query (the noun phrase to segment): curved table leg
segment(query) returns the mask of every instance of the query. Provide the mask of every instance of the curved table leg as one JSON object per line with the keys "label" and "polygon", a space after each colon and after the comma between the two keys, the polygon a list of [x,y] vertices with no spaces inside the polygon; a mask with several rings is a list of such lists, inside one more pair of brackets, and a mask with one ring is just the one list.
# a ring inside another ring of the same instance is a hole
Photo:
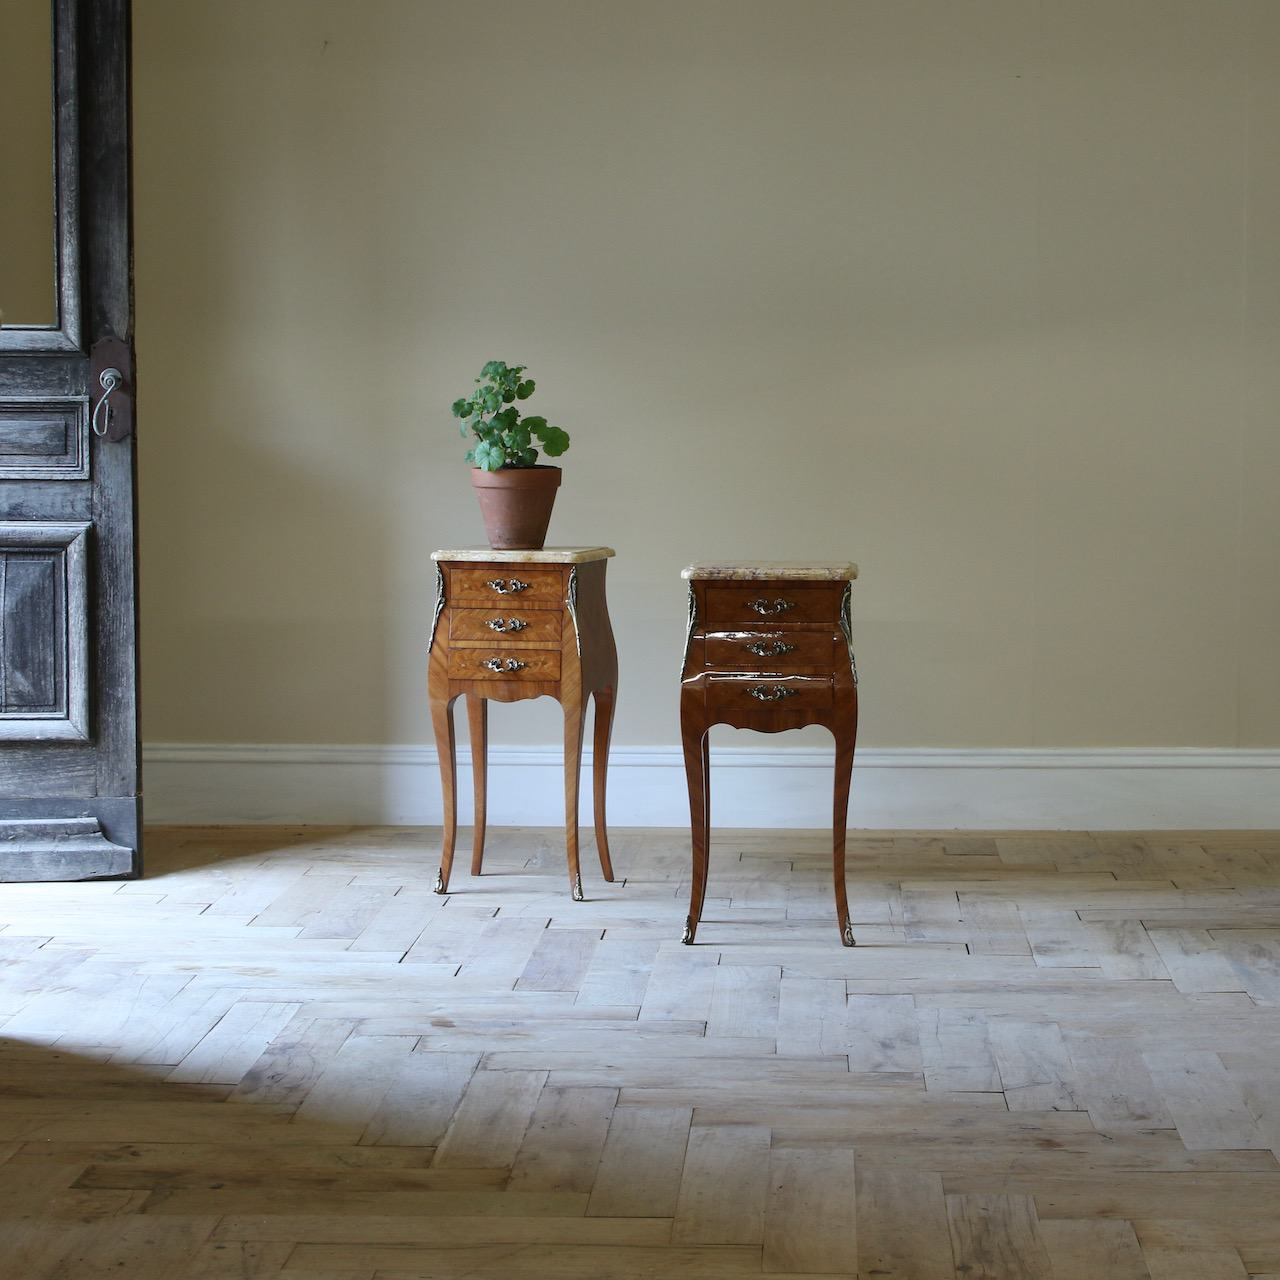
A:
{"label": "curved table leg", "polygon": [[833,828],[833,871],[837,919],[843,945],[855,946],[848,906],[845,867],[848,807],[854,751],[854,738],[851,733],[834,730],[836,741],[834,780]]}
{"label": "curved table leg", "polygon": [[682,939],[685,944],[692,944],[702,912],[706,889],[709,854],[709,727],[699,720],[682,717],[682,738],[691,814],[692,874],[691,903]]}
{"label": "curved table leg", "polygon": [[466,698],[470,736],[474,795],[474,820],[471,874],[478,877],[481,873],[486,831],[487,794],[487,699],[477,694],[467,693]]}
{"label": "curved table leg", "polygon": [[566,843],[572,896],[575,901],[583,901],[583,895],[579,857],[579,825],[578,818],[581,760],[584,735],[584,715],[583,698],[580,692],[576,697],[569,696],[562,703],[565,717],[564,734],[565,802]]}
{"label": "curved table leg", "polygon": [[453,710],[453,699],[432,699],[431,712],[442,782],[443,802],[443,845],[441,862],[434,889],[440,895],[447,891],[453,861],[457,824],[457,802],[456,743]]}
{"label": "curved table leg", "polygon": [[597,846],[603,875],[606,882],[614,882],[614,876],[607,839],[605,802],[608,758],[615,705],[615,688],[610,685],[595,691],[593,747],[593,812]]}

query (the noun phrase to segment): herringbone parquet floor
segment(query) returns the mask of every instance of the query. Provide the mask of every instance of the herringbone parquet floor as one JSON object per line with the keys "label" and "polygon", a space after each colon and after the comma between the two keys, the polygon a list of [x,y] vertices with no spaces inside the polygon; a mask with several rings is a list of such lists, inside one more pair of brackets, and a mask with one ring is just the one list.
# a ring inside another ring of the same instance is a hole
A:
{"label": "herringbone parquet floor", "polygon": [[859,834],[850,847],[850,895],[859,947],[841,948],[833,919],[826,844],[820,832],[718,832],[708,906],[695,948],[678,944],[687,898],[687,832],[618,832],[613,886],[587,875],[587,903],[570,900],[558,831],[494,830],[484,877],[457,871],[447,899],[431,893],[439,833],[416,829],[168,829],[151,832],[148,877],[137,882],[0,886],[0,1270],[2,1280],[262,1280],[425,1280],[429,1278],[840,1277],[874,1280],[1235,1280],[1280,1274],[1280,834]]}

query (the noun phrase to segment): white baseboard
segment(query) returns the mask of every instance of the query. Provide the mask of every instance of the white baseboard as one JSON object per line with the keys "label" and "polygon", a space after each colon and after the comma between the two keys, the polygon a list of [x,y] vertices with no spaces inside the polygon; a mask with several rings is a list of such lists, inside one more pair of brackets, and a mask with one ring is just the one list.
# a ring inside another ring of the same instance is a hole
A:
{"label": "white baseboard", "polygon": [[[1094,830],[1280,829],[1280,751],[1175,749],[995,749],[859,749],[855,761],[849,817],[851,829]],[[436,750],[426,746],[237,744],[151,744],[144,748],[147,820],[168,823],[274,823],[436,825],[443,820]],[[830,824],[832,751],[809,748],[712,748],[713,824],[724,827],[821,828]],[[608,819],[614,826],[684,826],[690,821],[682,754],[676,747],[615,747],[610,753]],[[563,820],[562,754],[555,747],[494,747],[490,749],[489,822],[495,825],[558,826]],[[470,821],[470,753],[459,752],[460,819]],[[590,785],[584,770],[583,820],[589,817]]]}

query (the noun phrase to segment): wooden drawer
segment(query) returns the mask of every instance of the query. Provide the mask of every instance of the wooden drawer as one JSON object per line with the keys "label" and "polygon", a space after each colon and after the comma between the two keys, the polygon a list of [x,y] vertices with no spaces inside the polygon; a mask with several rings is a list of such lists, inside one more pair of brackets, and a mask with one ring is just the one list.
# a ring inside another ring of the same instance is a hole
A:
{"label": "wooden drawer", "polygon": [[558,609],[521,609],[513,604],[505,608],[502,602],[487,609],[455,608],[449,611],[449,635],[452,640],[486,642],[490,647],[497,641],[497,637],[510,637],[518,644],[560,643],[562,632],[562,614]]}
{"label": "wooden drawer", "polygon": [[724,673],[707,676],[706,703],[709,708],[745,710],[756,709],[770,709],[797,710],[830,708],[833,703],[833,680],[826,676],[781,676],[770,678],[746,674]]}
{"label": "wooden drawer", "polygon": [[564,602],[564,581],[560,570],[496,564],[487,566],[450,567],[448,573],[448,601],[454,605],[465,602],[487,606],[499,602],[507,612],[514,603],[523,608],[533,607],[537,608],[560,607]]}
{"label": "wooden drawer", "polygon": [[751,622],[765,622],[769,625],[824,622],[837,626],[843,584],[797,587],[785,582],[763,582],[749,585],[708,585],[705,592],[706,625],[743,626]]}
{"label": "wooden drawer", "polygon": [[780,667],[805,666],[832,667],[834,660],[834,634],[823,631],[777,631],[761,630],[757,631],[729,631],[708,633],[705,638],[706,665],[710,667],[736,666],[750,667],[756,670],[773,670]]}
{"label": "wooden drawer", "polygon": [[448,653],[448,675],[450,679],[494,681],[558,681],[560,677],[561,650],[453,648]]}

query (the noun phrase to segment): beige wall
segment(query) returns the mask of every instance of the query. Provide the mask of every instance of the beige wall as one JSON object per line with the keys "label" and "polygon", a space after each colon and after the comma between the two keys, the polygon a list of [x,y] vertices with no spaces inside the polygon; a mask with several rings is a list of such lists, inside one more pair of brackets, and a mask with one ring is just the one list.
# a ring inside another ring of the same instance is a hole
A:
{"label": "beige wall", "polygon": [[[1280,746],[1277,290],[1280,279],[1280,7],[1269,0],[555,0],[222,0],[216,5],[135,0],[137,284],[146,736],[151,741],[420,742],[430,739],[422,668],[433,593],[432,548],[481,541],[481,526],[448,407],[490,357],[528,364],[540,387],[530,406],[573,434],[550,541],[613,545],[610,590],[622,666],[617,742],[673,743],[685,563],[710,556],[856,559],[855,616],[867,746]],[[498,742],[554,742],[558,713],[546,699],[494,716]]]}

